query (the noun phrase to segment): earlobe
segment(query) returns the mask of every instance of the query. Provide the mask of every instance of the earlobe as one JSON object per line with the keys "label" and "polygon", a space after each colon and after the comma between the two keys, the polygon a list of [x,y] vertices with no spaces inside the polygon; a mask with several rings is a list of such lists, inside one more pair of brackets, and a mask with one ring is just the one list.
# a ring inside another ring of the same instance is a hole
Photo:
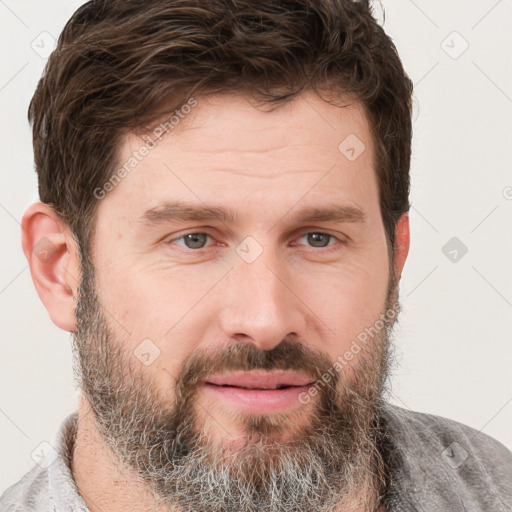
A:
{"label": "earlobe", "polygon": [[22,246],[30,268],[32,278],[38,294],[48,311],[53,322],[62,329],[71,332],[76,330],[76,322],[74,312],[79,281],[77,251],[76,243],[69,229],[49,205],[42,203],[35,203],[29,207],[23,215],[22,224]]}
{"label": "earlobe", "polygon": [[403,268],[408,255],[410,244],[410,234],[409,217],[408,213],[404,213],[397,222],[395,230],[395,235],[394,252],[395,250],[394,265],[395,276],[397,282],[400,280]]}

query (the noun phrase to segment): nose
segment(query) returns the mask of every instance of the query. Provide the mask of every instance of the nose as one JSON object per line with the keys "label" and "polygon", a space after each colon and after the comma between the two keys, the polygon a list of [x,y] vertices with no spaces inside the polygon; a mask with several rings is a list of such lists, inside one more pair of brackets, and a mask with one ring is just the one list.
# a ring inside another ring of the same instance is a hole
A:
{"label": "nose", "polygon": [[306,306],[294,287],[293,273],[283,265],[279,264],[277,258],[268,255],[264,252],[256,261],[249,263],[237,257],[234,262],[234,267],[228,275],[226,285],[222,291],[220,321],[222,333],[230,339],[249,342],[264,350],[270,350],[287,337],[292,336],[304,339],[306,335],[304,329],[307,324],[306,317]]}

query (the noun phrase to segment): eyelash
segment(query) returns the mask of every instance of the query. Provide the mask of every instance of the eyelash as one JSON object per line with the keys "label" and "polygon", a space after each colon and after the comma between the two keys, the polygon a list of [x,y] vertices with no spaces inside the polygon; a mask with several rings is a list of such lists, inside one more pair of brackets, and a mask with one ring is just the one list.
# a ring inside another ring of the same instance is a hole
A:
{"label": "eyelash", "polygon": [[[317,234],[326,235],[330,237],[329,242],[333,239],[339,243],[337,244],[331,245],[324,247],[314,248],[316,247],[309,247],[312,249],[318,249],[315,252],[327,253],[337,249],[338,244],[343,244],[345,243],[343,240],[329,233],[324,232],[320,231],[309,231],[302,233],[299,237],[299,239],[310,234]],[[187,235],[202,234],[207,235],[209,238],[214,239],[211,235],[205,232],[192,231],[183,234],[170,240],[165,243],[169,245],[179,240],[183,240]],[[200,255],[204,253],[208,248],[209,246],[197,249],[193,249],[185,247],[183,248],[185,253],[192,253]]]}

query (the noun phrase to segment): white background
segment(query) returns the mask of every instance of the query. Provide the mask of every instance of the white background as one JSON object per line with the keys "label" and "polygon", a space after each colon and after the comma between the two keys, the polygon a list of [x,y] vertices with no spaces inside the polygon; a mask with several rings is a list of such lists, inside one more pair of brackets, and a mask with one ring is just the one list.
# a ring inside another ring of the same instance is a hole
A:
{"label": "white background", "polygon": [[[398,366],[394,370],[392,401],[398,405],[455,419],[490,434],[512,449],[512,170],[512,0],[394,0],[383,3],[386,10],[385,28],[394,40],[407,70],[416,85],[415,94],[411,208],[412,245],[401,283],[402,313],[397,337]],[[73,381],[70,336],[53,325],[36,293],[21,249],[19,221],[26,206],[37,199],[36,182],[26,110],[46,60],[35,52],[43,53],[59,34],[71,13],[84,2],[77,0],[0,0],[0,140],[1,148],[0,227],[1,231],[0,274],[0,462],[0,492],[17,480],[35,464],[30,455],[42,441],[52,442],[62,418],[77,408],[77,395]],[[466,245],[468,252],[454,264],[441,249],[454,236]]]}

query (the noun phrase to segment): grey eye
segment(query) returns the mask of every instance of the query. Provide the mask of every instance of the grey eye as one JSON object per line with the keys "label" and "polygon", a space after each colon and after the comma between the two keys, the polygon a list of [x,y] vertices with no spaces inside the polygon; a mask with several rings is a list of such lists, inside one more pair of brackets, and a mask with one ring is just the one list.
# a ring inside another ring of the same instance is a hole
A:
{"label": "grey eye", "polygon": [[330,235],[325,233],[315,232],[317,233],[309,233],[306,235],[308,243],[309,243],[314,247],[324,247],[328,246],[331,238],[334,238]]}
{"label": "grey eye", "polygon": [[187,248],[194,249],[203,248],[206,243],[208,236],[206,233],[191,233],[182,236],[183,240]]}

